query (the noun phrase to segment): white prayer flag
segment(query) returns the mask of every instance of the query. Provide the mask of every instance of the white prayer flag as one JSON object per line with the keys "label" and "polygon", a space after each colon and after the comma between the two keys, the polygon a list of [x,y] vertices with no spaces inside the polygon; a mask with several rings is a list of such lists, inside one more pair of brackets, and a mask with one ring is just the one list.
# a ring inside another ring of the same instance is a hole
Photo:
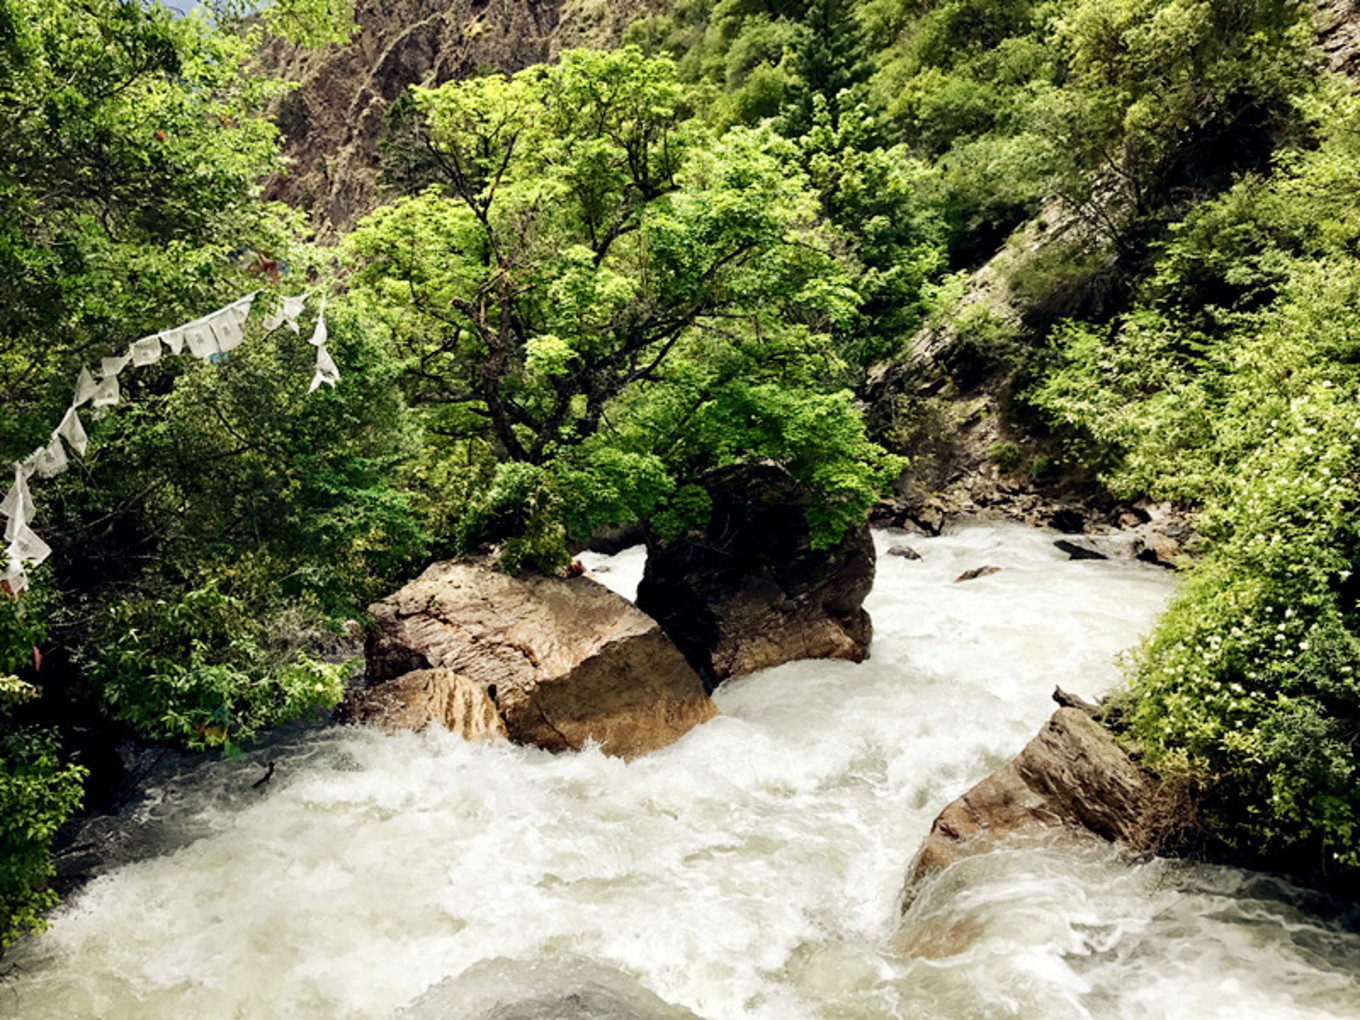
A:
{"label": "white prayer flag", "polygon": [[66,412],[56,432],[63,437],[77,455],[84,457],[88,443],[88,438],[74,406]]}
{"label": "white prayer flag", "polygon": [[197,358],[206,359],[219,352],[216,339],[206,323],[197,323],[184,327],[185,340],[192,355]]}
{"label": "white prayer flag", "polygon": [[161,342],[157,334],[143,338],[133,343],[130,349],[133,366],[142,367],[159,361],[162,353]]}
{"label": "white prayer flag", "polygon": [[63,473],[68,468],[68,461],[63,444],[58,434],[54,432],[47,446],[40,451],[38,462],[38,473],[40,477],[47,478]]}
{"label": "white prayer flag", "polygon": [[12,541],[20,528],[28,524],[34,517],[34,507],[25,476],[16,464],[15,481],[3,501],[0,501],[0,514],[6,515],[5,541]]}
{"label": "white prayer flag", "polygon": [[27,577],[21,564],[16,562],[10,562],[6,568],[0,572],[0,581],[7,585],[10,592],[16,595],[25,591],[28,587]]}
{"label": "white prayer flag", "polygon": [[87,368],[82,367],[77,380],[72,407],[79,407],[91,399],[95,393],[97,385]]}
{"label": "white prayer flag", "polygon": [[181,326],[163,331],[159,334],[160,341],[165,344],[173,355],[181,355],[185,342],[185,328]]}
{"label": "white prayer flag", "polygon": [[284,318],[294,334],[301,333],[296,319],[301,315],[305,308],[307,294],[292,297],[288,297],[283,300],[283,310]]}
{"label": "white prayer flag", "polygon": [[220,352],[228,352],[234,349],[243,341],[244,337],[242,326],[233,310],[229,308],[219,313],[210,320],[209,324]]}
{"label": "white prayer flag", "polygon": [[317,357],[314,376],[309,388],[309,392],[315,391],[323,383],[334,387],[340,376],[338,367],[325,348],[320,346],[317,350]]}
{"label": "white prayer flag", "polygon": [[117,376],[110,376],[99,383],[93,397],[93,407],[98,408],[106,407],[118,404],[120,397],[119,383]]}
{"label": "white prayer flag", "polygon": [[258,292],[254,292],[238,300],[228,307],[239,325],[243,330]]}
{"label": "white prayer flag", "polygon": [[38,462],[42,452],[42,448],[39,448],[21,461],[16,462],[16,471],[25,480],[32,477],[38,471]]}
{"label": "white prayer flag", "polygon": [[101,359],[101,376],[106,379],[116,377],[128,364],[132,359],[131,353],[118,357]]}
{"label": "white prayer flag", "polygon": [[328,330],[324,316],[326,299],[323,295],[318,313],[316,325],[310,343],[319,348],[324,346],[328,339]]}
{"label": "white prayer flag", "polygon": [[38,535],[25,525],[20,528],[16,536],[6,550],[7,556],[11,563],[30,563],[34,566],[41,565],[51,554],[51,549]]}

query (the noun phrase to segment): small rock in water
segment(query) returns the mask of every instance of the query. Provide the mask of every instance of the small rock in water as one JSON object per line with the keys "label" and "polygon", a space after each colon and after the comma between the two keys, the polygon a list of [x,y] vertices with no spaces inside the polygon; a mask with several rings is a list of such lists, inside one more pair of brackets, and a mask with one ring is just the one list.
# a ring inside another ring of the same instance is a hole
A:
{"label": "small rock in water", "polygon": [[910,546],[902,544],[895,544],[888,549],[888,554],[910,560],[921,560],[922,558],[920,554]]}
{"label": "small rock in water", "polygon": [[1061,551],[1067,553],[1072,560],[1104,560],[1109,558],[1106,554],[1086,544],[1082,544],[1066,539],[1054,541],[1054,546]]}
{"label": "small rock in water", "polygon": [[970,569],[962,573],[955,579],[955,583],[966,581],[988,576],[999,572],[1002,568],[992,565],[988,565],[982,567]]}

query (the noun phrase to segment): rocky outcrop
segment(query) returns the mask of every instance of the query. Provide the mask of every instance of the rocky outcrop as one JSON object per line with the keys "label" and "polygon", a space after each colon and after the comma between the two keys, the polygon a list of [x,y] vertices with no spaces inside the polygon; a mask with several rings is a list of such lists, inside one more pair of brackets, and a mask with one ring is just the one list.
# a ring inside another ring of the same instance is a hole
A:
{"label": "rocky outcrop", "polygon": [[1360,5],[1354,0],[1315,0],[1315,24],[1318,30],[1319,46],[1330,70],[1353,77],[1360,75]]}
{"label": "rocky outcrop", "polygon": [[553,58],[561,49],[581,45],[601,46],[615,42],[628,23],[645,8],[645,0],[607,0],[598,4],[573,4],[558,0],[360,0],[356,5],[357,36],[348,45],[309,49],[271,38],[261,56],[262,69],[300,85],[279,104],[277,118],[291,165],[288,173],[269,182],[266,195],[308,210],[321,235],[330,238],[380,203],[376,187],[380,169],[379,144],[386,134],[389,106],[411,84],[431,86],[489,70],[513,71]]}
{"label": "rocky outcrop", "polygon": [[1155,782],[1118,746],[1112,736],[1086,712],[1078,708],[1061,707],[1016,758],[949,805],[939,815],[910,868],[903,908],[909,905],[920,880],[960,859],[989,851],[1010,838],[1047,833],[1062,833],[1146,846],[1155,825],[1151,808],[1157,791]]}
{"label": "rocky outcrop", "polygon": [[667,745],[693,726],[718,714],[694,672],[656,623],[627,601],[588,578],[509,577],[478,561],[453,561],[436,564],[392,596],[369,608],[374,622],[366,644],[368,687],[351,696],[346,706],[348,717],[390,728],[417,728],[434,721],[472,738],[504,737],[554,751],[578,750],[593,740],[607,753],[628,758]]}
{"label": "rocky outcrop", "polygon": [[828,550],[812,551],[805,516],[810,497],[785,471],[772,465],[741,465],[712,472],[703,483],[713,503],[708,526],[669,542],[650,538],[645,574],[638,591],[638,606],[658,620],[711,690],[725,679],[797,659],[832,658],[860,661],[867,657],[873,625],[862,605],[874,582],[876,553],[866,524],[852,528],[838,545]]}

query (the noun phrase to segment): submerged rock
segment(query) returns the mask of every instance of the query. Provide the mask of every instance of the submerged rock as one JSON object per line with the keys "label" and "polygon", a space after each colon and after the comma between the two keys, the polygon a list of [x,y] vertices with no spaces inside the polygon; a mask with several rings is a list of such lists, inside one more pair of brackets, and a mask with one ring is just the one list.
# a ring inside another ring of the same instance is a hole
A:
{"label": "submerged rock", "polygon": [[1064,539],[1055,541],[1054,545],[1058,550],[1068,554],[1069,558],[1073,560],[1105,560],[1109,558],[1107,554],[1095,548],[1089,543]]}
{"label": "submerged rock", "polygon": [[1010,838],[1052,832],[1089,835],[1140,846],[1149,842],[1150,810],[1156,790],[1151,778],[1118,746],[1110,733],[1081,709],[1061,707],[1015,759],[944,808],[910,867],[903,907],[909,906],[919,881],[959,860],[993,849]]}
{"label": "submerged rock", "polygon": [[577,750],[593,740],[607,753],[628,758],[670,744],[690,728],[718,714],[693,670],[657,624],[630,603],[589,578],[509,577],[478,561],[451,561],[433,565],[412,583],[368,610],[375,622],[367,641],[367,686],[346,702],[348,717],[390,728],[418,728],[433,721],[472,738],[504,737],[554,751]]}
{"label": "submerged rock", "polygon": [[970,569],[965,571],[955,578],[955,583],[963,582],[989,576],[1000,572],[1001,568],[994,565],[988,565]]}
{"label": "submerged rock", "polygon": [[895,544],[888,549],[888,555],[899,557],[909,560],[921,560],[922,558],[920,553],[910,546],[902,544]]}
{"label": "submerged rock", "polygon": [[872,621],[862,606],[875,577],[875,551],[867,524],[851,528],[840,543],[827,550],[811,550],[805,513],[810,497],[783,469],[769,465],[741,465],[712,472],[704,483],[713,505],[707,527],[667,542],[652,538],[636,604],[659,622],[711,689],[726,679],[798,659],[825,658],[865,660],[872,636]]}

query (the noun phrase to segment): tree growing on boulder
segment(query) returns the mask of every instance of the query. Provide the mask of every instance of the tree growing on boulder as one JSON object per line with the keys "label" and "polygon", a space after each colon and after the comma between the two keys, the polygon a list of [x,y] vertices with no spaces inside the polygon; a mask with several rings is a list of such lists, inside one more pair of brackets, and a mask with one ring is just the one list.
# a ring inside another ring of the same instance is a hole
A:
{"label": "tree growing on boulder", "polygon": [[672,530],[704,514],[707,500],[690,482],[700,471],[735,461],[769,459],[783,464],[819,497],[814,538],[832,543],[866,510],[897,464],[866,439],[848,393],[835,388],[842,369],[830,339],[833,326],[852,317],[857,302],[850,271],[787,142],[766,130],[737,129],[716,141],[687,111],[687,98],[670,61],[630,48],[613,53],[569,52],[557,64],[415,91],[441,182],[372,215],[349,240],[357,302],[386,326],[403,362],[406,393],[478,479],[467,507],[453,516],[454,547],[505,538],[504,565],[555,566],[565,558],[565,537],[649,517]]}

